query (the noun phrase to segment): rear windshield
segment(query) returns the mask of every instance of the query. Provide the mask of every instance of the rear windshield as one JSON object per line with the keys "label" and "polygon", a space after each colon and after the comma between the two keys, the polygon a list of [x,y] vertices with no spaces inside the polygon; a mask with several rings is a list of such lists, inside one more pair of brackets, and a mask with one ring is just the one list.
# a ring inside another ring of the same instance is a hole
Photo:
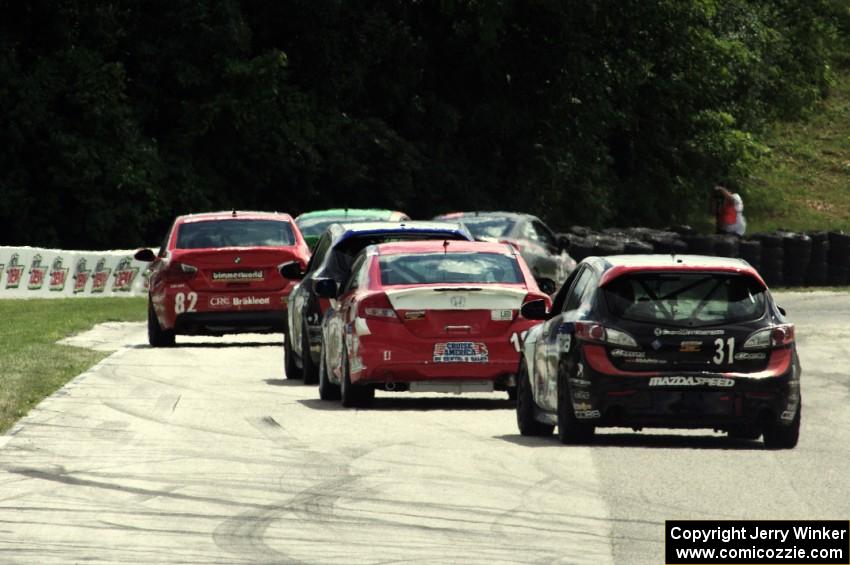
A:
{"label": "rear windshield", "polygon": [[399,255],[382,256],[379,259],[382,285],[432,284],[447,283],[523,283],[524,279],[515,258],[508,255],[492,253],[435,253],[431,254]]}
{"label": "rear windshield", "polygon": [[608,310],[615,316],[636,321],[646,321],[677,326],[695,326],[746,321],[759,318],[764,314],[766,306],[765,290],[759,282],[749,276],[699,273],[646,273],[619,277],[602,289]]}
{"label": "rear windshield", "polygon": [[267,220],[212,220],[182,224],[179,229],[176,245],[177,249],[194,249],[220,247],[273,247],[294,245],[295,240],[290,223],[285,221]]}
{"label": "rear windshield", "polygon": [[510,233],[515,223],[513,220],[507,218],[493,217],[482,217],[478,218],[472,217],[463,217],[462,222],[476,238],[488,237],[495,238],[505,237]]}

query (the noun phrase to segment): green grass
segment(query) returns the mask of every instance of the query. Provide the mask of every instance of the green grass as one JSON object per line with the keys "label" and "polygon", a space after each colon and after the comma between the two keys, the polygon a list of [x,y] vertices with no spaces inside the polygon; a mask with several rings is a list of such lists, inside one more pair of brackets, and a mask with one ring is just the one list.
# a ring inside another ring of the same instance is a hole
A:
{"label": "green grass", "polygon": [[838,71],[835,83],[828,99],[804,121],[775,124],[765,139],[771,153],[756,168],[753,175],[744,183],[743,190],[749,233],[785,228],[797,231],[822,230],[850,230],[850,69],[845,68]]}
{"label": "green grass", "polygon": [[107,353],[56,344],[58,340],[89,329],[98,323],[110,321],[143,321],[146,316],[145,297],[127,298],[103,298],[0,300],[0,403],[0,433],[4,432],[33,407],[77,375],[106,357]]}

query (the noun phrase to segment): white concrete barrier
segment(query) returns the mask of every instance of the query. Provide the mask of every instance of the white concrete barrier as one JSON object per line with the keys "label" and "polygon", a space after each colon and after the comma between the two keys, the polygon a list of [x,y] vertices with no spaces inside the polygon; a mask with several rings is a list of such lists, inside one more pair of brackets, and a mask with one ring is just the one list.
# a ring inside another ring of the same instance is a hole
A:
{"label": "white concrete barrier", "polygon": [[73,251],[28,247],[12,247],[0,246],[0,298],[61,298],[81,296],[141,296],[146,294],[148,285],[148,263],[136,261],[133,257],[135,250],[87,251]]}

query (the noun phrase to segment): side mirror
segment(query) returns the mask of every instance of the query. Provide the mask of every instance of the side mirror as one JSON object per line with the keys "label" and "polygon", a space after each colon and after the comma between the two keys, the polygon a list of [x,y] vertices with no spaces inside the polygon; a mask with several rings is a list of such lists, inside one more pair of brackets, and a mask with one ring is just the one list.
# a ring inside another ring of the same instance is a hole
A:
{"label": "side mirror", "polygon": [[777,308],[779,312],[782,316],[786,316],[787,315],[786,311],[783,307],[779,306],[777,306]]}
{"label": "side mirror", "polygon": [[141,249],[134,254],[134,259],[144,262],[152,262],[156,259],[156,255],[154,253],[151,249]]}
{"label": "side mirror", "polygon": [[530,320],[546,320],[548,314],[545,301],[541,299],[533,300],[523,304],[520,312],[523,317]]}
{"label": "side mirror", "polygon": [[317,296],[324,298],[337,298],[338,286],[334,279],[326,278],[319,278],[314,281],[314,291]]}
{"label": "side mirror", "polygon": [[551,295],[555,294],[557,288],[557,284],[553,279],[543,277],[535,279],[540,290],[546,294]]}
{"label": "side mirror", "polygon": [[278,266],[278,270],[284,278],[295,280],[303,279],[305,273],[301,269],[300,264],[296,261],[289,261]]}
{"label": "side mirror", "polygon": [[571,247],[571,241],[568,236],[563,235],[559,235],[557,241],[558,247],[560,251],[568,252]]}

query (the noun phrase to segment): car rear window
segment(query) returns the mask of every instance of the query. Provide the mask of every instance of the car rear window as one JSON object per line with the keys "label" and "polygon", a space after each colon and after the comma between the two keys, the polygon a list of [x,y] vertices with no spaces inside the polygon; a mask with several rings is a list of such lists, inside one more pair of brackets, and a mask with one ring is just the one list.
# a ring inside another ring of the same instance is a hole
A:
{"label": "car rear window", "polygon": [[646,321],[684,327],[738,322],[756,319],[764,315],[767,300],[764,287],[755,279],[750,276],[709,273],[643,273],[622,276],[603,287],[604,300],[610,312],[617,317],[637,321]]}
{"label": "car rear window", "polygon": [[333,223],[352,223],[374,221],[380,221],[381,219],[374,216],[368,217],[364,216],[348,215],[350,216],[327,217],[327,216],[309,219],[298,220],[297,224],[302,234],[309,236],[320,235]]}
{"label": "car rear window", "polygon": [[194,249],[220,247],[274,247],[294,245],[295,240],[291,225],[288,221],[238,219],[240,220],[214,220],[186,223],[179,227],[176,245],[177,249]]}
{"label": "car rear window", "polygon": [[504,283],[515,284],[524,282],[523,276],[515,258],[511,256],[493,253],[435,253],[431,254],[393,255],[379,257],[382,285],[432,284],[447,283]]}
{"label": "car rear window", "polygon": [[476,238],[488,237],[493,238],[504,237],[510,233],[515,223],[513,220],[507,218],[491,217],[482,217],[478,218],[472,217],[465,217],[460,220]]}

